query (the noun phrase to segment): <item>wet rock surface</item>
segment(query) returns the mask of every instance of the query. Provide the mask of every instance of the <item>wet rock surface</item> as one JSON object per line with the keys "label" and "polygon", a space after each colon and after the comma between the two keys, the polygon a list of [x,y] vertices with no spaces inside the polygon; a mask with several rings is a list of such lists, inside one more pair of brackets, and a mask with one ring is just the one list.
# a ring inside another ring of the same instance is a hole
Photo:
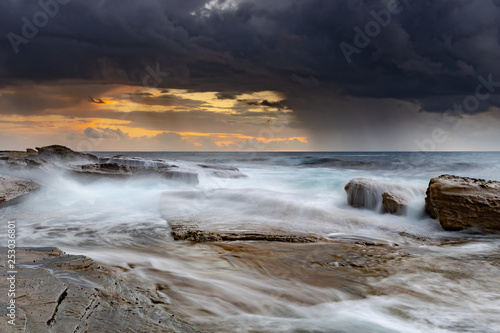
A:
{"label": "wet rock surface", "polygon": [[[120,155],[109,158],[100,159],[93,155],[73,151],[69,148],[57,145],[37,148],[38,152],[30,148],[25,152],[20,152],[10,151],[0,152],[0,167],[7,171],[13,172],[17,172],[21,170],[36,170],[46,173],[46,169],[56,169],[74,176],[85,181],[96,180],[103,178],[124,178],[138,176],[158,176],[191,185],[197,185],[199,182],[197,171],[179,168],[178,166],[169,164],[163,161],[152,160],[148,160]],[[231,171],[213,170],[213,172],[232,173],[238,173],[235,171]],[[229,175],[227,178],[238,178],[237,174],[233,177]]]}
{"label": "wet rock surface", "polygon": [[40,188],[39,184],[33,181],[29,180],[25,180],[9,176],[0,175],[0,207],[5,204],[13,203],[17,200],[26,195]]}
{"label": "wet rock surface", "polygon": [[248,176],[240,172],[238,168],[227,166],[212,165],[206,164],[198,164],[201,168],[205,169],[209,174],[215,177],[222,178],[231,178],[235,179],[242,178],[247,178]]}
{"label": "wet rock surface", "polygon": [[[165,310],[165,305],[152,296],[155,290],[144,290],[139,287],[129,287],[122,279],[118,272],[101,266],[92,260],[83,256],[67,255],[56,248],[17,248],[16,297],[16,329],[20,332],[201,332],[188,323],[177,318]],[[2,274],[0,286],[0,314],[5,318],[7,313],[7,284],[5,262],[2,262]],[[0,323],[0,332],[11,332],[13,328],[3,319]],[[2,249],[2,255],[5,259],[6,249]]]}
{"label": "wet rock surface", "polygon": [[450,175],[443,175],[439,177],[431,179],[427,190],[426,205],[426,210],[431,217],[439,219],[443,229],[451,231],[462,230],[468,229],[472,231],[476,231],[486,233],[500,233],[500,182],[481,179],[454,176]]}
{"label": "wet rock surface", "polygon": [[233,241],[268,241],[277,242],[300,243],[312,243],[326,240],[325,238],[311,234],[291,233],[277,229],[270,229],[259,231],[248,230],[248,226],[243,226],[233,228],[229,230],[212,225],[203,225],[203,223],[195,224],[189,221],[168,221],[171,228],[171,234],[175,240],[185,240],[197,242],[210,242]]}
{"label": "wet rock surface", "polygon": [[85,177],[88,179],[99,179],[103,177],[120,178],[127,178],[135,176],[160,176],[164,178],[186,183],[192,185],[197,185],[199,182],[197,173],[189,170],[181,170],[174,167],[153,167],[137,166],[121,165],[117,163],[102,163],[100,164],[91,164],[71,166],[70,169],[72,175],[77,176]]}
{"label": "wet rock surface", "polygon": [[320,287],[329,287],[342,285],[354,295],[364,297],[374,292],[372,288],[365,284],[367,278],[388,276],[389,272],[411,255],[403,250],[389,246],[369,246],[349,241],[339,242],[325,242],[306,244],[295,244],[260,242],[234,242],[218,243],[214,245],[226,251],[223,256],[238,268],[249,268],[277,278],[288,278],[303,282]]}
{"label": "wet rock surface", "polygon": [[408,210],[409,204],[408,199],[402,195],[389,192],[384,192],[382,195],[382,201],[383,211],[390,214],[401,215],[405,215]]}
{"label": "wet rock surface", "polygon": [[354,208],[360,208],[374,210],[382,213],[386,213],[398,215],[406,215],[409,211],[416,212],[421,209],[418,204],[415,203],[413,199],[423,196],[424,192],[423,188],[412,186],[405,186],[397,184],[387,183],[365,178],[353,178],[344,188],[347,195],[347,203]]}

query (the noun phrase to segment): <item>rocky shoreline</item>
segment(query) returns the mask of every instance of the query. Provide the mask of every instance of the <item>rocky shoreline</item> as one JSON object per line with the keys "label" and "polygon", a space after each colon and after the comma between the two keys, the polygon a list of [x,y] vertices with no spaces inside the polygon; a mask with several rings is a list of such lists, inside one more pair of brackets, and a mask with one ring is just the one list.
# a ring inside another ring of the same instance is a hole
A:
{"label": "rocky shoreline", "polygon": [[[119,155],[106,158],[99,158],[95,155],[77,152],[63,146],[54,145],[35,149],[28,149],[24,152],[18,151],[8,151],[0,152],[0,173],[17,172],[24,170],[39,172],[43,175],[47,175],[49,170],[58,170],[75,178],[82,181],[93,181],[105,178],[115,179],[130,178],[139,176],[160,177],[191,185],[197,185],[199,181],[199,173],[195,170],[183,168],[177,165],[161,161],[147,160]],[[247,177],[236,168],[224,168],[202,164],[198,167],[216,178],[242,178]]]}

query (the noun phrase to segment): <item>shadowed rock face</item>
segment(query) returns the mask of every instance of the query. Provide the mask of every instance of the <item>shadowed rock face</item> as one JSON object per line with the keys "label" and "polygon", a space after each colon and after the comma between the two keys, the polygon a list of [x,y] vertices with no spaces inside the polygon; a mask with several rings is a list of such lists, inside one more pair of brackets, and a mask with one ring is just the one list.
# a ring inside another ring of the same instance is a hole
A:
{"label": "shadowed rock face", "polygon": [[41,187],[39,184],[33,181],[20,179],[14,177],[6,176],[0,176],[0,207],[5,203],[12,203],[16,200],[28,194],[33,191],[37,190]]}
{"label": "shadowed rock face", "polygon": [[488,233],[500,233],[500,182],[448,175],[443,175],[439,177],[431,179],[427,190],[426,205],[426,210],[432,218],[438,218],[443,228],[450,231],[470,229],[477,231]]}
{"label": "shadowed rock face", "polygon": [[[191,325],[177,318],[165,311],[165,306],[158,297],[155,290],[149,290],[142,287],[132,288],[125,284],[118,273],[102,267],[89,258],[82,256],[67,255],[55,248],[41,248],[25,249],[17,248],[16,296],[16,323],[21,332],[104,332],[181,332],[192,333],[200,331]],[[3,266],[0,287],[0,314],[6,319],[8,290],[7,269]],[[0,325],[0,332],[12,332],[13,327],[7,324],[7,320],[1,320]],[[1,249],[2,256],[6,255],[6,249]]]}

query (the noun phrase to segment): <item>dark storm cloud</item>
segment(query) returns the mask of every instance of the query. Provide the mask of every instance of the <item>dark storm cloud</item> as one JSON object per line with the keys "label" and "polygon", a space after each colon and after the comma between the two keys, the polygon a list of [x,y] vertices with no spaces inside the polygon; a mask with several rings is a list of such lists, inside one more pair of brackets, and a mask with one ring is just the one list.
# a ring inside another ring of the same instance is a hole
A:
{"label": "dark storm cloud", "polygon": [[[7,36],[10,31],[22,36],[22,16],[32,23],[34,14],[41,10],[39,2],[27,0],[5,0],[0,3],[0,76],[2,84],[13,84],[28,80],[39,82],[73,78],[104,82],[143,84],[145,76],[158,66],[170,76],[162,80],[160,86],[167,88],[186,88],[195,91],[220,91],[218,98],[235,98],[239,93],[260,90],[277,90],[285,93],[291,105],[305,123],[324,113],[335,112],[325,104],[313,109],[302,102],[304,97],[321,95],[318,100],[328,102],[329,96],[349,95],[355,98],[392,98],[419,103],[424,111],[440,112],[450,109],[454,103],[460,103],[476,89],[478,76],[492,74],[495,82],[500,80],[500,47],[498,39],[500,24],[499,0],[410,1],[404,0],[397,4],[399,11],[383,24],[379,24],[380,32],[350,56],[352,61],[349,65],[339,45],[343,42],[355,47],[356,27],[364,31],[369,22],[377,22],[373,13],[380,13],[392,5],[390,0],[354,0],[350,1],[304,0],[277,1],[261,0],[210,1],[202,0],[128,0],[124,1],[72,0],[59,6],[59,12],[26,43],[19,44],[19,54],[15,53]],[[496,98],[481,103],[476,113],[498,104]]]}
{"label": "dark storm cloud", "polygon": [[232,92],[220,92],[216,94],[216,97],[219,99],[227,99],[232,100],[237,99],[237,94]]}
{"label": "dark storm cloud", "polygon": [[198,108],[209,106],[206,102],[200,101],[190,99],[168,94],[164,94],[157,96],[153,96],[150,94],[136,94],[131,98],[134,102],[146,105],[165,106],[174,106],[181,107],[187,109],[200,109]]}

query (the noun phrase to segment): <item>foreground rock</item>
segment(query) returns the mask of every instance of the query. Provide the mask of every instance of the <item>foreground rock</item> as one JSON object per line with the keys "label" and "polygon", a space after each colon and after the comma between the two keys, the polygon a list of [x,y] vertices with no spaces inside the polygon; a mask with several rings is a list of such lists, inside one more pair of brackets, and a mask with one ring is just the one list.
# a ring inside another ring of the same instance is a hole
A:
{"label": "foreground rock", "polygon": [[439,177],[431,179],[427,190],[426,205],[426,210],[432,218],[438,218],[443,228],[450,231],[470,229],[477,231],[488,233],[500,233],[500,182],[448,175],[443,175]]}
{"label": "foreground rock", "polygon": [[[118,273],[104,268],[85,256],[66,255],[56,248],[34,248],[32,249],[17,249],[17,266],[15,299],[16,309],[16,330],[23,332],[200,332],[196,328],[165,311],[163,303],[154,295],[154,291],[145,292],[143,288],[130,288],[123,282]],[[5,319],[0,321],[0,332],[16,331],[7,322],[8,283],[5,263],[3,263],[0,287],[0,315]],[[6,257],[6,249],[2,249],[2,256]]]}
{"label": "foreground rock", "polygon": [[41,187],[39,184],[33,181],[29,180],[25,180],[13,177],[0,175],[0,207],[4,204],[9,204],[13,203],[17,200],[33,191],[37,190]]}
{"label": "foreground rock", "polygon": [[424,193],[423,189],[410,186],[403,186],[395,184],[386,183],[364,178],[354,178],[344,187],[347,194],[347,201],[350,206],[357,208],[362,208],[381,211],[385,213],[404,215],[411,208],[410,204],[410,200],[416,196]]}

